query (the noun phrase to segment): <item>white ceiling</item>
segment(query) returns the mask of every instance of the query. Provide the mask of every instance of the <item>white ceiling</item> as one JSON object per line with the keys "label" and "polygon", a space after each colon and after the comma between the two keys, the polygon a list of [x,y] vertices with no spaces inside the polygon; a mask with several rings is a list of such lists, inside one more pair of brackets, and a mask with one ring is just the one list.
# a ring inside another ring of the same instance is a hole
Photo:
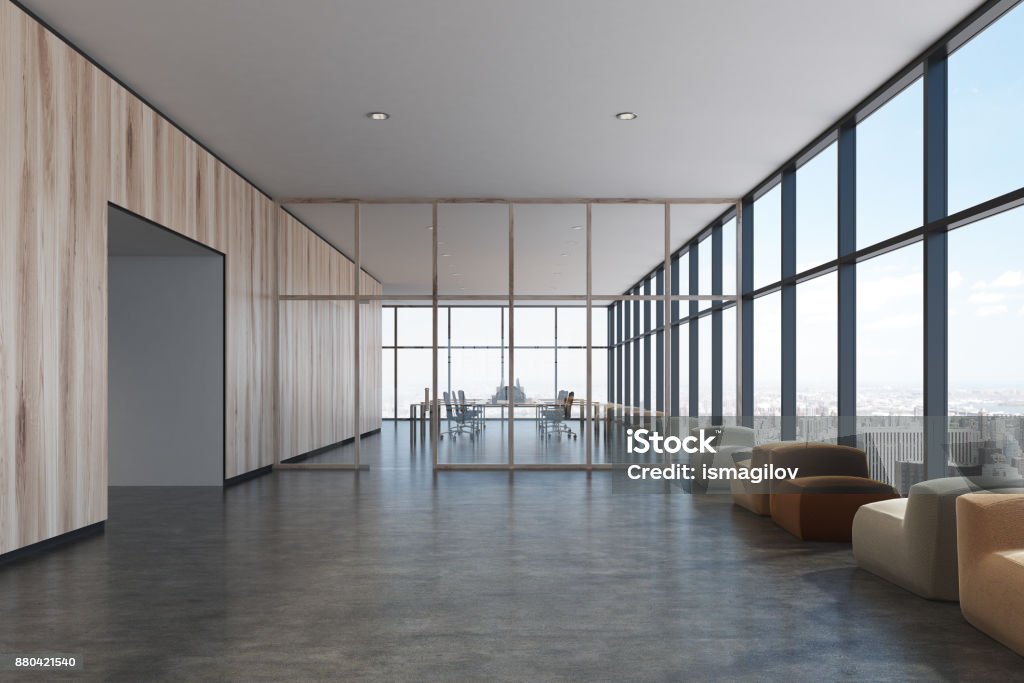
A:
{"label": "white ceiling", "polygon": [[[378,0],[361,2],[330,0],[28,0],[25,4],[273,196],[733,197],[746,192],[975,7],[977,0],[636,0],[629,2],[602,0]],[[322,234],[333,230],[320,208],[299,211]],[[692,231],[721,211],[718,206],[691,210]],[[391,120],[375,123],[364,116],[371,109],[390,112]],[[622,110],[637,111],[639,119],[623,123],[612,116]],[[409,260],[396,285],[418,267]],[[634,279],[653,266],[656,259],[629,276]],[[564,216],[553,214],[546,222],[560,225]],[[530,254],[535,261],[547,258],[542,250]]]}

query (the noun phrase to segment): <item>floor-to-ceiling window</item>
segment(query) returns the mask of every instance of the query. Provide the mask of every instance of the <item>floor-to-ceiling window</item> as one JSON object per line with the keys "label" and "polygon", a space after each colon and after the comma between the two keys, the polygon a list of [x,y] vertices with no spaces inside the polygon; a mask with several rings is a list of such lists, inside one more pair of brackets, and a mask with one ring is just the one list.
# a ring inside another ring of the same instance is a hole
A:
{"label": "floor-to-ceiling window", "polygon": [[[1013,477],[1024,474],[1024,418],[1024,358],[1017,343],[1024,331],[1024,269],[1018,256],[1024,246],[1024,210],[1019,208],[954,229],[948,236],[948,408],[950,416],[947,465],[969,473]],[[1019,133],[1024,114],[1024,43],[1020,39],[1024,26],[1024,6],[1018,6],[948,57],[948,176],[949,210],[955,213],[1024,187],[1024,138]]]}
{"label": "floor-to-ceiling window", "polygon": [[[518,308],[516,315],[517,378],[529,397],[550,399],[563,389],[584,397],[586,385],[586,312],[584,307],[530,307]],[[494,396],[505,380],[509,349],[507,337],[507,307],[445,306],[439,308],[440,389],[477,398]],[[385,306],[383,314],[385,322],[384,357],[398,357],[390,390],[391,404],[384,406],[385,417],[409,418],[410,405],[423,402],[425,388],[431,387],[432,308],[416,306]],[[594,308],[592,321],[593,359],[593,400],[607,401],[607,308]],[[498,418],[497,412],[491,411],[488,418]]]}
{"label": "floor-to-ceiling window", "polygon": [[833,271],[798,284],[796,288],[796,414],[798,418],[796,425],[796,438],[815,441],[829,441],[836,438],[837,396],[837,331],[838,327],[837,304],[837,275]]}

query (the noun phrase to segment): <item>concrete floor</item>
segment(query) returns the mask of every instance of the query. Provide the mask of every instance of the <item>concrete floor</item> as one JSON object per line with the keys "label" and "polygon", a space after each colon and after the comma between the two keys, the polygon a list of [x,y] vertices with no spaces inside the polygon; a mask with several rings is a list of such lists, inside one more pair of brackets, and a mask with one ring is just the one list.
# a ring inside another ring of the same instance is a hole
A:
{"label": "concrete floor", "polygon": [[[731,506],[726,496],[613,494],[609,473],[539,472],[431,472],[427,453],[409,449],[408,432],[390,425],[364,449],[371,472],[280,472],[228,489],[112,489],[106,533],[0,567],[0,653],[65,652],[83,658],[84,670],[66,677],[77,681],[486,680],[789,680],[1021,680],[1024,660],[967,625],[956,605],[923,600],[856,568],[848,545],[801,543],[768,521]],[[53,675],[20,674],[24,680],[57,680]]]}

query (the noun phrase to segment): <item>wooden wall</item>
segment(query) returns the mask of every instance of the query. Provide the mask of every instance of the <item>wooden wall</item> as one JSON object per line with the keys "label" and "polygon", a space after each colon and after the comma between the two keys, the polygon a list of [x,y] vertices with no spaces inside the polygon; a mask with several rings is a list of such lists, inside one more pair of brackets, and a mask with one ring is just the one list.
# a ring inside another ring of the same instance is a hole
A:
{"label": "wooden wall", "polygon": [[[226,254],[226,477],[232,477],[272,463],[276,446],[277,402],[273,386],[276,360],[278,271],[277,254],[278,211],[271,201],[7,0],[0,0],[0,547],[0,554],[106,519],[107,494],[107,291],[106,258],[107,205],[109,201]],[[354,269],[340,254],[318,241],[311,243],[309,263]],[[294,441],[316,443],[322,435],[303,425],[291,431]],[[341,387],[330,400],[342,401]],[[302,227],[288,221],[290,233]],[[282,381],[282,394],[293,389]],[[346,343],[343,334],[333,344]]]}
{"label": "wooden wall", "polygon": [[[280,342],[282,458],[298,455],[351,438],[355,435],[353,352],[354,304],[348,301],[283,301],[280,308]],[[322,240],[293,220],[287,220],[279,234],[279,278],[282,294],[311,294],[342,295],[354,293],[354,265],[338,252],[325,250]],[[361,350],[361,434],[379,428],[381,424],[381,302],[362,304],[360,326],[363,343]],[[363,294],[381,294],[381,285],[363,272],[360,287]]]}

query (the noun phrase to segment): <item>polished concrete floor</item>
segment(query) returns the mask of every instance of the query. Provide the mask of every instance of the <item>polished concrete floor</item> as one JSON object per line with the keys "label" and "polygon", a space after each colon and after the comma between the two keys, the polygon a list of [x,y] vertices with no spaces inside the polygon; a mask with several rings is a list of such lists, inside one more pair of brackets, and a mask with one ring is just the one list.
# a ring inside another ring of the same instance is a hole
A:
{"label": "polished concrete floor", "polygon": [[[85,670],[67,675],[68,680],[140,681],[429,680],[460,681],[646,681],[1021,680],[1024,660],[964,623],[957,605],[925,601],[856,568],[848,545],[801,543],[765,520],[733,507],[725,496],[614,494],[609,473],[545,472],[431,472],[428,455],[410,447],[405,425],[390,425],[364,449],[370,472],[282,471],[230,489],[112,489],[106,533],[0,567],[0,653],[59,652],[81,656]],[[23,680],[60,680],[51,674],[19,674]]]}
{"label": "polished concrete floor", "polygon": [[[515,458],[516,464],[547,465],[582,465],[586,463],[586,426],[578,419],[564,421],[558,428],[542,430],[535,419],[518,419],[513,422]],[[441,425],[442,437],[439,441],[438,462],[442,464],[469,465],[507,464],[509,448],[507,420],[489,419],[477,423],[475,430],[467,426],[459,431],[446,422]],[[600,421],[592,425],[592,463],[622,463],[626,457],[625,424]],[[427,424],[386,421],[387,428],[398,431],[407,437],[402,447],[406,453],[424,448],[431,441]],[[348,444],[307,458],[308,462],[335,463],[354,463],[354,446]],[[381,455],[381,441],[374,436],[363,440],[361,450],[367,450],[371,461]],[[641,423],[650,428],[651,423]],[[635,426],[642,425],[638,419]]]}

